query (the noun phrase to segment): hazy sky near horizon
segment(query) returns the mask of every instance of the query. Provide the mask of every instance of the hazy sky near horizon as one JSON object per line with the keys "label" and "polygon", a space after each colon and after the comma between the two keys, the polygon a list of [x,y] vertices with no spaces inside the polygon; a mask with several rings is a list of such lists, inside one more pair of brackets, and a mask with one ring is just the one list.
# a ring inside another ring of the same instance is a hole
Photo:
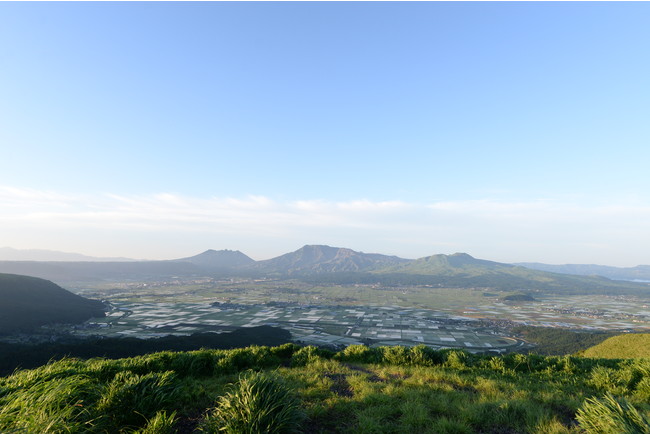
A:
{"label": "hazy sky near horizon", "polygon": [[192,255],[207,249],[238,249],[256,259],[266,259],[311,244],[326,244],[411,258],[464,251],[477,257],[505,262],[592,263],[625,266],[650,263],[650,55],[650,4],[598,2],[498,3],[291,2],[9,3],[0,5],[0,247],[55,249],[92,255],[165,259]]}

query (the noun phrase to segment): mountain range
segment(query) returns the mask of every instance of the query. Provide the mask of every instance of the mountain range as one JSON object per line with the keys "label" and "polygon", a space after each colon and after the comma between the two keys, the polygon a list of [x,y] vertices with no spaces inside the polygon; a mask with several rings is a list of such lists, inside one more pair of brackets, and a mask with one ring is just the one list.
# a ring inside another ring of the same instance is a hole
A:
{"label": "mountain range", "polygon": [[[178,259],[171,262],[187,262],[202,268],[217,271],[227,271],[248,266],[260,271],[273,271],[285,267],[289,272],[302,271],[313,266],[313,271],[329,272],[358,271],[410,263],[415,261],[392,256],[364,253],[345,248],[338,248],[321,245],[308,245],[298,250],[299,258],[292,252],[268,260],[256,261],[239,251],[227,250],[208,250],[195,256]],[[650,265],[638,265],[634,267],[619,267],[591,264],[548,264],[536,262],[520,262],[511,264],[535,270],[564,274],[588,276],[600,276],[615,280],[640,281],[650,281]],[[0,250],[0,261],[73,262],[169,262],[171,261],[148,261],[122,257],[98,257],[75,253],[41,249],[17,249],[3,246]],[[420,264],[429,262],[435,258],[452,257],[457,255],[435,255],[417,260]],[[454,261],[460,261],[458,256]],[[419,264],[413,267],[419,268]]]}
{"label": "mountain range", "polygon": [[465,252],[448,255],[438,254],[414,260],[373,253],[365,253],[343,248],[320,245],[307,245],[295,251],[268,260],[256,261],[237,250],[208,250],[196,256],[164,261],[102,262],[78,262],[0,261],[0,272],[34,276],[73,286],[87,282],[108,281],[158,281],[182,278],[217,277],[294,278],[317,283],[343,284],[356,283],[381,283],[387,285],[426,285],[452,287],[478,287],[508,290],[537,290],[570,293],[634,293],[647,294],[650,290],[650,285],[643,283],[616,281],[604,277],[564,274],[532,269],[520,265],[502,263],[474,258]]}

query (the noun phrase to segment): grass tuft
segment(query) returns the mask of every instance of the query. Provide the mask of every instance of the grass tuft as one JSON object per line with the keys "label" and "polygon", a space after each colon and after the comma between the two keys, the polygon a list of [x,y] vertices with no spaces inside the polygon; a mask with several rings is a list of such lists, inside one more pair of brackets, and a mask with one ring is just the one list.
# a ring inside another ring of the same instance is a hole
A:
{"label": "grass tuft", "polygon": [[165,411],[159,411],[149,420],[147,424],[143,429],[136,431],[136,434],[172,434],[176,432],[174,425],[176,421],[176,411],[169,414]]}
{"label": "grass tuft", "polygon": [[257,433],[281,433],[296,432],[304,416],[298,400],[280,377],[274,374],[268,374],[253,372],[249,372],[240,376],[239,381],[231,387],[230,391],[218,399],[216,408],[202,422],[200,428],[203,432],[210,433],[252,434]]}
{"label": "grass tuft", "polygon": [[159,410],[168,408],[176,402],[177,390],[174,372],[154,373],[139,375],[126,371],[116,375],[114,379],[109,383],[103,395],[99,401],[96,409],[99,414],[110,417],[112,426],[127,426],[136,427],[144,425],[148,419],[154,417]]}
{"label": "grass tuft", "polygon": [[584,431],[589,434],[650,434],[650,422],[642,415],[624,398],[616,399],[609,392],[602,398],[589,398],[579,410],[576,415],[577,420]]}

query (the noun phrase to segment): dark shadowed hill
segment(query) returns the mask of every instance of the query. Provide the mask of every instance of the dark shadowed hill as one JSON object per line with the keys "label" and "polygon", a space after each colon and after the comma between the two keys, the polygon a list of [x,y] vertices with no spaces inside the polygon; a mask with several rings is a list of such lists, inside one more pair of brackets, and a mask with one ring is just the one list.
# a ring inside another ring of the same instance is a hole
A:
{"label": "dark shadowed hill", "polygon": [[247,266],[255,263],[255,261],[240,251],[224,250],[219,250],[219,251],[210,249],[198,255],[186,258],[176,260],[173,262],[185,262],[193,264],[205,270],[221,272],[240,269]]}
{"label": "dark shadowed hill", "polygon": [[74,294],[49,281],[33,277],[8,274],[0,274],[0,334],[20,330],[27,330],[34,327],[50,323],[77,323],[82,322],[92,317],[104,316],[104,307],[101,302],[84,298]]}
{"label": "dark shadowed hill", "polygon": [[297,250],[269,260],[259,261],[252,266],[256,271],[286,275],[296,275],[330,273],[367,271],[374,270],[394,265],[410,262],[410,260],[397,257],[378,254],[369,254],[345,248],[332,247],[323,245],[307,245]]}

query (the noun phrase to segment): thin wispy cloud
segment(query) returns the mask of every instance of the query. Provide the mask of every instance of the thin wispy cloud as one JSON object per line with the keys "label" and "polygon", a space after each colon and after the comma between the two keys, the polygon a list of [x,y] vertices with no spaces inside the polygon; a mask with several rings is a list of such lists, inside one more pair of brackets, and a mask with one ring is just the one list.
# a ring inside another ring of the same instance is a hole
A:
{"label": "thin wispy cloud", "polygon": [[[145,242],[138,245],[140,256],[156,258],[162,244],[186,238],[187,249],[228,248],[257,249],[257,256],[279,254],[306,243],[328,243],[364,250],[413,257],[461,251],[496,260],[544,260],[552,252],[561,259],[564,251],[567,262],[596,262],[608,252],[628,251],[626,262],[643,262],[641,245],[650,242],[650,206],[642,204],[579,205],[575,203],[549,200],[513,201],[476,200],[421,203],[398,201],[372,201],[364,199],[349,201],[328,201],[315,199],[284,201],[262,196],[200,198],[170,193],[143,195],[125,195],[119,194],[85,195],[0,186],[0,221],[3,244],[21,247],[54,247],[38,244],[39,237],[44,241],[65,235],[71,241],[99,230],[106,236],[122,240],[123,250],[109,253],[128,256],[130,233],[147,234],[157,247],[147,253]],[[535,258],[530,251],[540,254]]]}

